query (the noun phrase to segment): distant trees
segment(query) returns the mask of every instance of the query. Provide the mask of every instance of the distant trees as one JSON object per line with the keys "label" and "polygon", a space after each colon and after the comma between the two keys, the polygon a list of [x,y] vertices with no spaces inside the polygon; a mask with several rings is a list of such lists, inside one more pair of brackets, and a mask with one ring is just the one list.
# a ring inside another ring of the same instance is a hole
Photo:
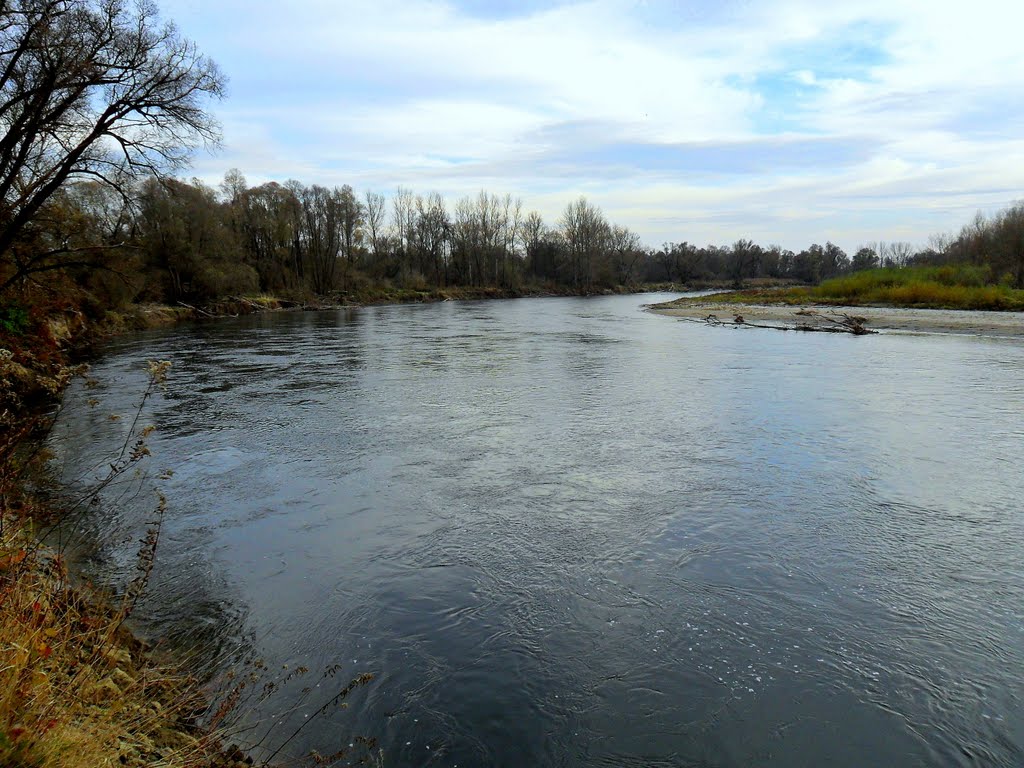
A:
{"label": "distant trees", "polygon": [[608,231],[608,248],[614,272],[615,284],[626,286],[634,285],[637,280],[638,267],[645,254],[638,234],[625,227],[613,224]]}
{"label": "distant trees", "polygon": [[851,271],[857,271],[875,268],[879,266],[879,259],[876,251],[870,247],[861,247],[854,256],[851,263]]}
{"label": "distant trees", "polygon": [[729,274],[735,287],[741,287],[745,278],[756,276],[759,270],[762,249],[750,240],[740,238],[733,246],[727,258]]}
{"label": "distant trees", "polygon": [[205,57],[170,24],[160,24],[152,4],[104,0],[11,0],[3,2],[0,29],[0,284],[0,294],[30,275],[65,266],[98,266],[104,244],[58,239],[45,223],[60,211],[55,197],[68,181],[91,179],[124,193],[133,179],[181,168],[190,148],[219,140],[218,126],[205,109],[205,99],[222,95],[225,81],[214,63]]}
{"label": "distant trees", "polygon": [[454,282],[475,286],[492,285],[511,287],[519,283],[521,278],[520,254],[516,252],[521,222],[521,202],[510,195],[502,197],[482,191],[477,196],[463,198],[456,202],[451,222],[451,277]]}
{"label": "distant trees", "polygon": [[230,205],[234,210],[233,221],[242,251],[242,258],[257,271],[262,289],[272,291],[295,288],[304,274],[299,257],[301,252],[296,246],[298,242],[301,205],[293,189],[272,182],[245,190],[233,195]]}
{"label": "distant trees", "polygon": [[324,296],[335,288],[339,265],[343,252],[343,191],[337,188],[333,190],[317,185],[307,187],[299,186],[297,192],[301,209],[298,230],[297,245],[312,291]]}
{"label": "distant trees", "polygon": [[979,265],[978,281],[997,280],[1016,287],[1024,284],[1024,205],[1013,206],[991,218],[978,216],[956,236],[933,238],[928,249],[915,252],[908,242],[875,241],[859,248],[852,259],[835,243],[812,244],[798,253],[742,237],[729,246],[666,242],[658,251],[644,247],[635,231],[609,221],[599,207],[582,196],[570,202],[552,225],[536,211],[525,212],[518,198],[483,191],[449,203],[437,191],[424,195],[400,187],[391,197],[371,191],[360,196],[351,186],[307,186],[296,180],[250,186],[240,171],[231,170],[216,190],[201,182],[154,177],[115,186],[99,180],[70,182],[55,192],[32,223],[42,242],[60,243],[64,254],[102,251],[106,271],[98,273],[87,259],[50,262],[95,296],[118,302],[136,299],[193,302],[262,291],[294,295],[355,295],[385,287],[419,291],[444,286],[495,287],[514,291],[523,286],[586,293],[651,282],[743,285],[752,280],[781,279],[812,283],[861,268],[968,261]]}
{"label": "distant trees", "polygon": [[608,246],[610,235],[609,226],[600,209],[582,197],[568,204],[559,221],[559,226],[568,256],[572,288],[588,290],[593,286],[595,263]]}
{"label": "distant trees", "polygon": [[1019,203],[1000,213],[992,223],[992,237],[994,244],[992,251],[994,267],[1010,277],[1015,288],[1024,289],[1024,204]]}
{"label": "distant trees", "polygon": [[960,261],[987,266],[991,272],[993,280],[1024,290],[1024,202],[1017,202],[988,219],[980,211],[972,221],[964,226],[956,237],[945,238],[945,248],[935,254],[916,254],[913,261],[922,263]]}

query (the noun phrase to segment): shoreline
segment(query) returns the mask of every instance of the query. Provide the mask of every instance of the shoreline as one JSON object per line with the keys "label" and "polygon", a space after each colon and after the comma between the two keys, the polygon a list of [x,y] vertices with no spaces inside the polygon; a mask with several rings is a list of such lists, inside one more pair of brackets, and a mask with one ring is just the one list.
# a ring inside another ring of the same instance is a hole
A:
{"label": "shoreline", "polygon": [[[715,302],[711,296],[704,299],[684,299],[661,304],[648,305],[647,312],[685,320],[703,322],[712,314],[727,327],[742,327],[749,324],[771,323],[793,329],[800,325],[814,324],[808,322],[815,314],[823,316],[848,314],[862,319],[865,329],[887,333],[963,335],[1004,338],[1024,338],[1024,312],[976,310],[929,309],[908,307],[852,306],[809,304],[802,306],[770,304]],[[743,317],[744,323],[736,323],[734,319],[737,315]]]}
{"label": "shoreline", "polygon": [[[77,307],[41,319],[31,332],[13,338],[13,351],[0,346],[0,765],[16,768],[92,765],[149,765],[245,768],[253,762],[245,753],[222,741],[230,736],[211,722],[205,683],[189,670],[187,660],[139,636],[130,625],[130,614],[148,579],[148,569],[158,548],[159,529],[148,528],[136,559],[136,574],[119,597],[96,588],[76,570],[69,553],[46,542],[46,532],[73,511],[35,486],[48,456],[43,448],[69,381],[84,372],[99,347],[116,336],[145,327],[168,326],[193,319],[187,311],[160,307],[147,322],[139,306],[123,314],[108,313],[102,320],[91,320]],[[111,469],[114,477],[148,454],[142,429],[130,457]]]}
{"label": "shoreline", "polygon": [[97,329],[75,340],[71,350],[87,361],[93,348],[122,333],[173,326],[181,323],[214,320],[272,312],[332,311],[375,306],[391,306],[422,303],[439,303],[449,301],[480,301],[528,298],[557,298],[622,295],[633,295],[656,292],[685,293],[706,288],[664,283],[590,291],[562,291],[537,287],[519,289],[452,287],[419,291],[407,289],[332,297],[318,297],[304,301],[268,296],[255,299],[248,297],[226,297],[198,307],[180,302],[176,305],[149,303],[132,304],[120,310],[108,312],[108,317]]}

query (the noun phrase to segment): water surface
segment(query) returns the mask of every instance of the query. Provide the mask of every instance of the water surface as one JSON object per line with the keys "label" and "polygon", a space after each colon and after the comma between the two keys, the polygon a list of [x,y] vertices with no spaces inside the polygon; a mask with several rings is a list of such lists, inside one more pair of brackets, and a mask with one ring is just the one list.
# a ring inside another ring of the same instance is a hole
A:
{"label": "water surface", "polygon": [[[129,573],[140,526],[152,515],[154,486],[168,495],[169,509],[152,591],[139,616],[144,631],[203,649],[208,660],[243,643],[275,670],[309,667],[313,691],[264,744],[269,747],[300,724],[343,682],[364,671],[376,678],[349,698],[351,708],[315,719],[290,746],[328,752],[355,733],[378,738],[386,765],[778,765],[1019,765],[1024,763],[1024,450],[1024,345],[1019,340],[897,335],[863,337],[708,328],[642,312],[640,304],[672,297],[650,296],[447,303],[249,317],[125,338],[93,367],[98,386],[73,388],[52,440],[66,481],[86,475],[119,448],[145,383],[145,360],[172,361],[169,391],[148,401],[142,421],[157,425],[147,479],[118,486],[83,527],[96,547],[94,569],[115,579]],[[302,696],[294,682],[258,711],[266,725]],[[342,665],[333,681],[312,682],[332,664]]]}

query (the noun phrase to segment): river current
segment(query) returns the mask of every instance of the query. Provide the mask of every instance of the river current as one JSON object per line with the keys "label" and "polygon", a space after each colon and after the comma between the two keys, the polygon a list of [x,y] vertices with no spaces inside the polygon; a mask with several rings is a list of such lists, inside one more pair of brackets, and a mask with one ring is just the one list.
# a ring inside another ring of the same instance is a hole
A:
{"label": "river current", "polygon": [[[705,327],[643,312],[642,304],[672,297],[650,295],[445,303],[251,316],[121,338],[94,364],[91,383],[72,386],[51,439],[55,471],[69,488],[88,483],[121,448],[145,385],[147,359],[172,362],[167,390],[147,400],[139,423],[155,425],[144,474],[120,479],[79,527],[87,569],[111,585],[130,577],[139,536],[163,491],[169,502],[151,588],[136,617],[140,631],[191,651],[215,674],[248,653],[279,678],[306,667],[264,702],[250,702],[246,737],[264,757],[300,728],[287,750],[329,753],[358,736],[373,737],[383,765],[535,766],[1012,766],[1024,764],[1024,347],[1020,339],[898,334],[861,337]],[[322,715],[315,711],[360,672],[375,676]]]}

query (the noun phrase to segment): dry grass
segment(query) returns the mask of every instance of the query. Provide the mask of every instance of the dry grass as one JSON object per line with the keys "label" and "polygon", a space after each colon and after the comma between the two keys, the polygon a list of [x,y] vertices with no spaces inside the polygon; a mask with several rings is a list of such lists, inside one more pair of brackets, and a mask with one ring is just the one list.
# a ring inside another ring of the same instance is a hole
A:
{"label": "dry grass", "polygon": [[1024,290],[1014,289],[1005,283],[996,283],[985,268],[972,265],[949,265],[940,267],[913,267],[866,270],[827,280],[816,286],[773,290],[750,290],[716,294],[713,299],[717,303],[804,305],[817,304],[852,306],[884,306],[971,310],[1024,311]]}
{"label": "dry grass", "polygon": [[113,610],[84,587],[72,588],[62,558],[40,548],[23,524],[6,518],[0,538],[0,764],[6,768],[139,765],[194,766],[208,764],[213,740],[189,726],[190,718],[202,708],[194,682],[181,671],[155,663],[121,626],[131,606],[127,598]]}
{"label": "dry grass", "polygon": [[[198,684],[182,671],[154,661],[123,627],[148,580],[158,542],[164,504],[161,498],[155,523],[142,540],[137,559],[138,572],[118,601],[108,600],[84,585],[72,585],[62,556],[41,546],[35,521],[51,518],[25,489],[26,472],[44,457],[29,438],[45,429],[48,419],[16,409],[21,404],[9,398],[3,416],[5,428],[0,439],[0,765],[4,768],[47,768],[138,765],[187,766],[208,765],[216,741],[192,726],[193,716],[202,710]],[[110,467],[112,479],[146,456],[143,428]],[[150,392],[163,381],[168,365],[152,364]]]}

